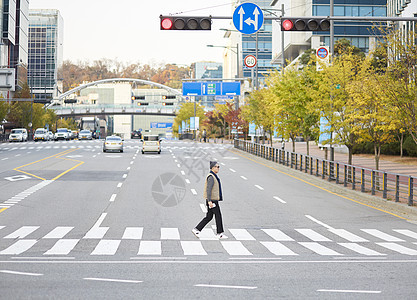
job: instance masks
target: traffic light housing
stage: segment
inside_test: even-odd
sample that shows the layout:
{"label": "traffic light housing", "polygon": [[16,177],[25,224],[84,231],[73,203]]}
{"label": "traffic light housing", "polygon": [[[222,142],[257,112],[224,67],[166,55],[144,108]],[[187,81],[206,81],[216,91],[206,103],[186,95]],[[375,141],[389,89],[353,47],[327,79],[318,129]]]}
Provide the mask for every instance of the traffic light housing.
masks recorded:
{"label": "traffic light housing", "polygon": [[163,94],[162,99],[166,100],[167,99],[176,99],[176,96],[174,95],[167,95],[169,96],[164,95]]}
{"label": "traffic light housing", "polygon": [[189,17],[181,16],[176,17],[170,16],[164,16],[160,15],[160,30],[211,30],[211,23],[212,25],[211,17],[199,17],[193,16]]}
{"label": "traffic light housing", "polygon": [[281,30],[284,31],[329,31],[330,29],[330,20],[326,18],[286,18],[281,20]]}

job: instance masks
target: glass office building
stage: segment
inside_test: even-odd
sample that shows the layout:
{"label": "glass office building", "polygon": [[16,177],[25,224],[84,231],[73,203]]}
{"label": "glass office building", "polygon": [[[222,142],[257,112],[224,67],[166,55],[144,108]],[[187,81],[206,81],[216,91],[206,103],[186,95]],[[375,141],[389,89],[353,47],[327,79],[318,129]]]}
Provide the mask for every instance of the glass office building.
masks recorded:
{"label": "glass office building", "polygon": [[[372,38],[380,34],[374,26],[379,24],[373,24],[368,22],[336,21],[334,29],[335,41],[342,38],[348,39],[355,46],[367,53],[372,46]],[[385,17],[387,14],[387,0],[334,0],[334,16],[371,17]],[[330,0],[312,0],[312,16],[330,16]],[[320,36],[320,44],[329,45],[330,43],[330,37],[329,32],[314,32],[312,36]]]}
{"label": "glass office building", "polygon": [[63,59],[62,53],[63,45],[63,20],[58,10],[30,10],[29,17],[29,47],[28,82],[34,96],[37,102],[46,103],[58,95],[58,68],[62,65]]}

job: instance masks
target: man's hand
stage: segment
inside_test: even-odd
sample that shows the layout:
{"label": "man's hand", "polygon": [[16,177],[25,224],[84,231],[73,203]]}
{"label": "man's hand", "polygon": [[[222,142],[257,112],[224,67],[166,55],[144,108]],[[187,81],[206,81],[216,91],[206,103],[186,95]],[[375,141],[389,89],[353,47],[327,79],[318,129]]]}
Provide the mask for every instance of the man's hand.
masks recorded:
{"label": "man's hand", "polygon": [[210,200],[208,203],[209,204],[209,208],[213,208],[213,204]]}

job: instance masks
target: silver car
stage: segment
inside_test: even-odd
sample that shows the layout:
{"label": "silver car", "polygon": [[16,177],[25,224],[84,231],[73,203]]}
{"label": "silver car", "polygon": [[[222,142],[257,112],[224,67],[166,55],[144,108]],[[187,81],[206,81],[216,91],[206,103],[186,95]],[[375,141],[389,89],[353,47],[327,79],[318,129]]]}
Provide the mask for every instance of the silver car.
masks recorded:
{"label": "silver car", "polygon": [[79,132],[78,139],[81,140],[92,140],[92,134],[90,130],[82,130]]}
{"label": "silver car", "polygon": [[107,136],[103,144],[103,152],[112,151],[116,151],[123,152],[123,141],[120,137],[116,136],[109,136],[108,138]]}

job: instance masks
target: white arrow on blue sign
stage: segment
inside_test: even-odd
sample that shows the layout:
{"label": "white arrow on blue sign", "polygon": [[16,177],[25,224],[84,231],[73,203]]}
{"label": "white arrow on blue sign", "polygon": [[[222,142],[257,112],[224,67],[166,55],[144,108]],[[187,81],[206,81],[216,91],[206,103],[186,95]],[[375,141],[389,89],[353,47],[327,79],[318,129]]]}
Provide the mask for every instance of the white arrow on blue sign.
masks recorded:
{"label": "white arrow on blue sign", "polygon": [[264,16],[262,11],[260,7],[255,4],[251,3],[243,3],[236,8],[233,15],[233,22],[236,29],[240,32],[244,34],[251,34],[255,33],[262,27],[264,20]]}

